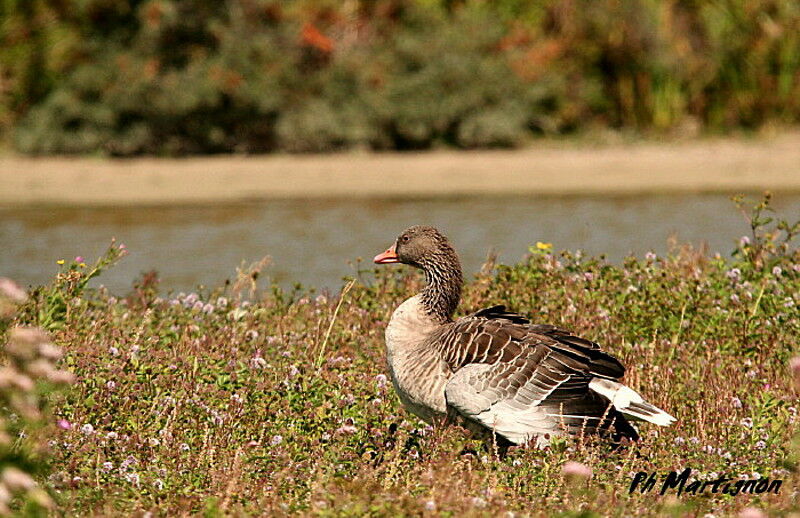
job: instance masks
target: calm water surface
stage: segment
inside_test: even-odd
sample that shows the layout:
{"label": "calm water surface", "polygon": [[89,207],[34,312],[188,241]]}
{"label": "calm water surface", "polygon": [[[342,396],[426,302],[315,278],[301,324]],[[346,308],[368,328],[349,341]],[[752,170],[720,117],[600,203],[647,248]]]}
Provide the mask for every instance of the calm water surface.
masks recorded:
{"label": "calm water surface", "polygon": [[[270,256],[273,260],[264,273],[285,286],[295,283],[339,289],[343,277],[355,274],[359,257],[368,263],[375,254],[384,250],[404,227],[421,223],[436,225],[452,238],[469,272],[477,271],[490,250],[498,251],[501,262],[513,263],[525,256],[529,245],[538,241],[553,242],[556,249],[582,249],[590,254],[605,254],[615,262],[630,253],[641,255],[650,249],[663,254],[671,234],[684,242],[707,244],[711,251],[729,253],[738,237],[747,233],[748,226],[727,195],[657,195],[620,197],[534,197],[403,200],[278,201],[253,204],[183,208],[53,208],[0,210],[0,273],[27,285],[46,283],[57,271],[56,260],[81,255],[93,261],[105,248],[112,237],[126,244],[131,253],[97,282],[122,295],[141,272],[156,268],[166,290],[188,291],[202,285],[214,287],[233,277],[237,266]],[[800,217],[800,195],[775,196],[775,208],[786,218]]]}

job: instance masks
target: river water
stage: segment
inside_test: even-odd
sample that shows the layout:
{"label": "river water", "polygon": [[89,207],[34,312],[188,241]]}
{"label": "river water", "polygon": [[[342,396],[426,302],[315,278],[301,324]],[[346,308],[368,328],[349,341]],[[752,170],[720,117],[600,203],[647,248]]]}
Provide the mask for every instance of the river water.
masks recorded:
{"label": "river water", "polygon": [[[235,276],[236,267],[270,255],[272,261],[263,273],[285,287],[298,283],[319,288],[339,289],[343,277],[355,275],[358,266],[370,268],[371,257],[388,247],[400,231],[413,224],[433,224],[448,234],[462,257],[467,272],[476,272],[491,249],[499,253],[500,262],[513,263],[524,257],[529,246],[539,241],[554,243],[555,249],[583,250],[589,254],[604,254],[614,262],[631,253],[666,252],[670,235],[695,245],[706,244],[712,252],[730,253],[737,239],[748,232],[747,223],[726,194],[636,196],[502,197],[452,199],[283,201],[203,207],[123,208],[33,208],[0,210],[0,276],[10,277],[25,285],[45,284],[57,271],[56,261],[81,256],[93,261],[115,236],[131,253],[98,280],[116,294],[125,294],[141,271],[158,270],[165,291],[190,291],[201,285],[215,287]],[[790,219],[800,217],[800,194],[775,195],[774,206],[780,215]]]}

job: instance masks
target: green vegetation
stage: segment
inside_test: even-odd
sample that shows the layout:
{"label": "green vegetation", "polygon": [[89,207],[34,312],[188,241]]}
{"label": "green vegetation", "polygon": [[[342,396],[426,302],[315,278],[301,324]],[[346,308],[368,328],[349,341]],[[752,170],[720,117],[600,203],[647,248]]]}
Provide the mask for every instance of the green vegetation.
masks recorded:
{"label": "green vegetation", "polygon": [[[84,287],[80,280],[107,267],[125,252],[115,245],[94,269],[77,260],[65,263],[53,284],[33,290],[15,318],[15,324],[47,326],[66,353],[62,363],[77,379],[69,391],[49,397],[59,426],[50,430],[51,475],[43,482],[63,511],[73,515],[124,515],[151,510],[170,516],[182,513],[348,516],[440,515],[497,516],[505,510],[521,515],[624,516],[664,513],[675,516],[731,515],[748,506],[783,512],[799,509],[792,495],[799,482],[795,434],[800,383],[787,368],[800,335],[800,252],[790,244],[800,225],[771,221],[766,201],[753,216],[754,235],[740,241],[731,258],[713,257],[688,247],[677,247],[666,257],[627,258],[621,266],[567,252],[554,254],[549,243],[538,243],[523,264],[488,268],[466,286],[462,312],[502,302],[540,321],[558,324],[600,342],[629,367],[625,382],[679,419],[671,428],[641,425],[643,442],[617,454],[601,444],[559,440],[547,451],[516,448],[499,460],[456,428],[431,429],[404,412],[386,378],[383,331],[393,309],[423,282],[415,271],[384,269],[353,283],[339,296],[302,291],[257,290],[258,266],[241,272],[229,286],[200,294],[160,294],[154,275],[145,275],[124,299]],[[785,480],[779,495],[668,495],[627,493],[634,473],[687,468],[710,480],[723,473],[734,478],[760,476]],[[592,479],[581,478],[586,469],[566,462],[579,462],[592,469]]]}
{"label": "green vegetation", "polygon": [[466,148],[518,145],[537,135],[562,135],[605,127],[644,133],[723,131],[800,123],[800,5],[795,0],[633,1],[411,0],[233,0],[222,2],[199,0],[1,0],[0,13],[0,137],[27,153],[175,154],[216,152],[325,151],[357,147],[376,149],[422,149],[444,144]]}

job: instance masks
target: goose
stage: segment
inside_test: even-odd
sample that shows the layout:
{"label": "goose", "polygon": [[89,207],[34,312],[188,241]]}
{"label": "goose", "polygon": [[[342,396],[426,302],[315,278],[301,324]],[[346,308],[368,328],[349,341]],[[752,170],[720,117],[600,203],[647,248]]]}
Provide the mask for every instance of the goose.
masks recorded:
{"label": "goose", "polygon": [[457,423],[486,439],[493,438],[501,446],[531,444],[544,449],[555,436],[579,436],[594,434],[609,438],[617,444],[639,440],[637,430],[629,423],[628,417],[668,427],[676,418],[644,400],[637,392],[619,382],[626,370],[617,359],[602,350],[598,344],[552,325],[531,323],[528,318],[496,305],[454,320],[453,315],[459,304],[463,280],[459,257],[447,238],[434,227],[414,226],[403,231],[389,249],[373,258],[376,264],[402,263],[423,270],[427,286],[396,308],[385,330],[386,354],[391,380],[406,410],[431,424]]}

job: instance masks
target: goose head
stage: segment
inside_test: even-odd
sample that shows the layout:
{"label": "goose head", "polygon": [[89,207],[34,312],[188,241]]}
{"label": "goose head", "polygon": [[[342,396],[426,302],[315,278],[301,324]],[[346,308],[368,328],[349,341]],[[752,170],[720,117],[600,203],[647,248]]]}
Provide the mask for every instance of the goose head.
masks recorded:
{"label": "goose head", "polygon": [[375,264],[384,264],[403,263],[424,271],[428,284],[421,294],[423,303],[430,314],[449,319],[457,307],[463,281],[462,270],[458,256],[446,236],[433,227],[427,226],[412,226],[401,233],[388,250],[374,257]]}
{"label": "goose head", "polygon": [[436,229],[432,227],[419,225],[410,227],[402,232],[389,249],[373,258],[375,263],[380,264],[403,263],[423,270],[434,262],[448,259],[457,258],[453,249],[446,237]]}

